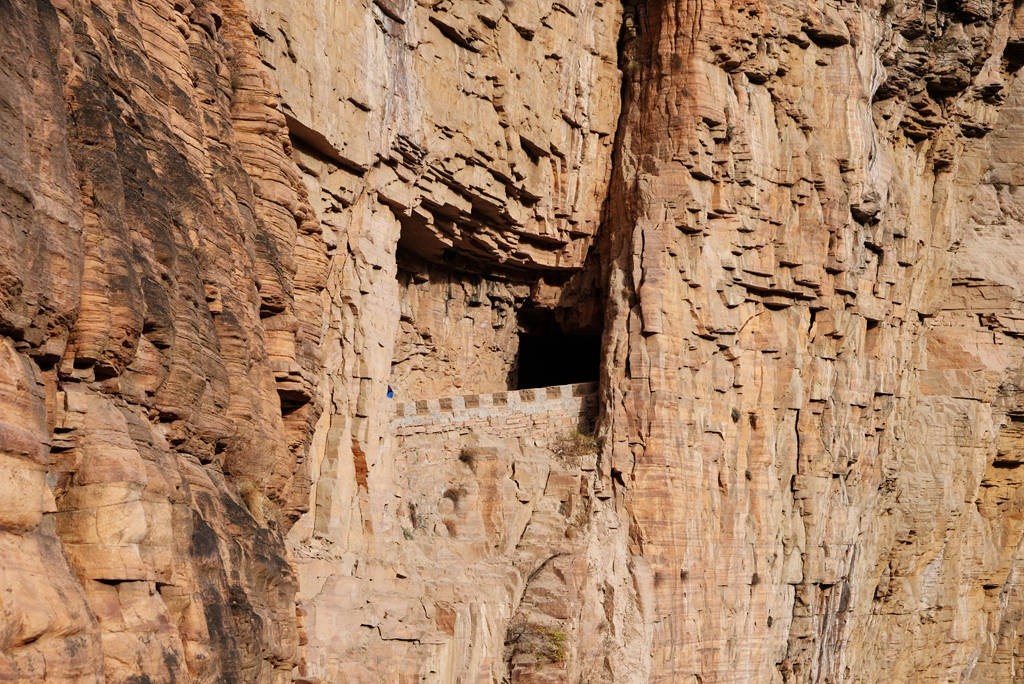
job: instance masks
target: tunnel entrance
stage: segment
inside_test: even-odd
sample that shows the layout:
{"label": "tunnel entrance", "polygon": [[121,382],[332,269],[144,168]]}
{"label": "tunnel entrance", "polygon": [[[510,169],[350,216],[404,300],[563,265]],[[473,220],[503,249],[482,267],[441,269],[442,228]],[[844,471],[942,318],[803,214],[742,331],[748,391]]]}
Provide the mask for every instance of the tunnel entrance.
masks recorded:
{"label": "tunnel entrance", "polygon": [[525,389],[597,381],[598,369],[600,358],[600,335],[537,335],[521,333],[519,337],[519,351],[517,361],[517,389]]}
{"label": "tunnel entrance", "polygon": [[520,312],[519,348],[516,360],[514,388],[523,389],[598,381],[599,372],[601,339],[600,333],[580,332],[564,332],[551,311],[543,309],[525,309]]}

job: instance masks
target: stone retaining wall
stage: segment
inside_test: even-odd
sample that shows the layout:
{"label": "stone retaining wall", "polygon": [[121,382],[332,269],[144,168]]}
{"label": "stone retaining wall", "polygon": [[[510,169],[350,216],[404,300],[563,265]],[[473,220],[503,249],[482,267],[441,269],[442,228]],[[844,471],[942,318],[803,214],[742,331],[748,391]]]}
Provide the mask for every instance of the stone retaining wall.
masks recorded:
{"label": "stone retaining wall", "polygon": [[539,428],[567,431],[576,429],[583,425],[590,428],[596,411],[598,383],[593,382],[510,391],[396,403],[392,429],[397,437],[481,428],[507,436],[518,436],[536,432]]}

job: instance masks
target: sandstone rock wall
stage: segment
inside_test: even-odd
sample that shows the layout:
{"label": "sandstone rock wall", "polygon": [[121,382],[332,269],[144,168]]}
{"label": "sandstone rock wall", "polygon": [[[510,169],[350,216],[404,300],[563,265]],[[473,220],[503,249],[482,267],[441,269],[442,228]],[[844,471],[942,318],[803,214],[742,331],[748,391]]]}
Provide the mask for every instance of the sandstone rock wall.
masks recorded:
{"label": "sandstone rock wall", "polygon": [[[296,158],[333,257],[327,283],[322,392],[326,410],[313,439],[310,460],[314,476],[309,515],[299,520],[289,535],[300,578],[308,647],[302,675],[329,681],[344,673],[358,681],[375,681],[388,672],[434,679],[500,677],[507,666],[504,643],[517,595],[538,553],[556,552],[568,522],[553,523],[534,539],[528,554],[506,540],[495,550],[492,537],[518,539],[534,505],[515,504],[507,471],[517,462],[545,472],[553,466],[545,443],[521,445],[502,429],[492,434],[497,450],[483,480],[469,479],[453,445],[440,443],[417,458],[393,439],[386,388],[391,384],[401,401],[509,390],[517,348],[518,310],[527,302],[558,303],[561,283],[581,265],[600,221],[611,165],[611,143],[619,109],[616,47],[620,10],[608,3],[367,3],[309,3],[298,9],[264,1],[250,5],[262,53],[280,84]],[[409,540],[409,501],[434,506],[445,490],[464,486],[488,490],[488,535],[472,527],[458,538],[433,525]],[[450,597],[443,629],[418,625],[423,609],[433,615],[432,593]],[[619,612],[630,612],[628,573],[608,581],[622,587]],[[590,548],[603,538],[596,532],[580,538],[578,549]],[[338,641],[338,631],[354,634],[352,642]]]}
{"label": "sandstone rock wall", "polygon": [[437,398],[455,393],[494,392],[507,389],[516,373],[519,324],[517,310],[531,297],[530,284],[509,282],[494,278],[461,274],[429,265],[403,254],[398,270],[400,313],[400,322],[392,354],[389,384],[404,398]]}
{"label": "sandstone rock wall", "polygon": [[618,83],[615,52],[619,15],[616,5],[603,2],[527,2],[421,3],[389,0],[337,3],[320,0],[297,7],[259,0],[250,5],[263,54],[280,82],[292,130],[348,174],[347,185],[389,208],[403,226],[402,245],[432,260],[447,257],[489,271],[530,269],[532,280],[546,271],[578,267],[599,222],[610,163],[610,149],[618,112]]}
{"label": "sandstone rock wall", "polygon": [[240,3],[71,2],[12,2],[0,3],[0,114],[4,140],[0,153],[0,337],[2,385],[0,419],[0,535],[4,549],[0,609],[0,679],[19,681],[288,681],[298,656],[294,572],[287,562],[282,533],[305,505],[309,479],[302,460],[319,408],[313,395],[323,314],[318,303],[327,257],[297,169],[289,157],[288,133]]}
{"label": "sandstone rock wall", "polygon": [[635,520],[630,551],[648,563],[652,581],[644,601],[652,605],[651,680],[1009,680],[1016,676],[1016,556],[1022,539],[1016,517],[1020,477],[1012,450],[1021,356],[1014,327],[1021,301],[1017,161],[1020,157],[1014,110],[1021,93],[1017,56],[1019,10],[1007,3],[947,6],[900,2],[803,6],[784,3],[694,4],[669,1],[627,6],[624,58],[627,86],[611,212],[604,247],[610,277],[603,434],[613,470],[626,474],[626,506]]}
{"label": "sandstone rock wall", "polygon": [[[329,681],[379,681],[424,678],[429,681],[500,680],[510,670],[533,681],[602,680],[623,667],[605,662],[610,629],[631,629],[626,615],[609,622],[595,604],[614,589],[630,595],[629,576],[614,569],[626,559],[606,555],[607,539],[618,534],[618,517],[596,474],[596,443],[585,433],[594,418],[596,386],[586,384],[396,404],[386,449],[395,456],[394,481],[374,535],[383,540],[378,554],[332,556],[330,547],[297,546],[297,560],[305,578],[302,591],[310,644],[307,674]],[[369,471],[357,463],[354,476],[359,487],[368,487]],[[610,584],[603,594],[595,592],[593,576]]]}
{"label": "sandstone rock wall", "polygon": [[[0,552],[0,679],[24,681],[674,681],[1011,681],[1020,673],[1022,394],[1024,163],[1024,10],[1000,0],[793,3],[789,2],[354,0],[350,2],[0,0]],[[511,393],[523,312],[542,310],[577,330],[605,331],[597,407],[560,387]],[[597,425],[596,440],[576,430],[581,418]]]}

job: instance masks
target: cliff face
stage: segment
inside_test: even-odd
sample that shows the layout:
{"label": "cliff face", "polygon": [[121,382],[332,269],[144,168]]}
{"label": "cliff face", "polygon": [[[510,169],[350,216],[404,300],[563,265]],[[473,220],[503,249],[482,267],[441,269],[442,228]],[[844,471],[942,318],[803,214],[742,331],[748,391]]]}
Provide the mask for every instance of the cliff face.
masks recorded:
{"label": "cliff face", "polygon": [[605,245],[612,297],[605,336],[604,439],[612,468],[627,475],[626,508],[632,516],[631,553],[643,559],[655,679],[843,680],[853,678],[1009,680],[1019,671],[1015,645],[1019,620],[1020,484],[1018,449],[1021,290],[1019,66],[1020,12],[1008,4],[930,6],[904,2],[814,8],[775,3],[731,5],[640,3],[628,11],[624,63],[628,78],[620,147]]}
{"label": "cliff face", "polygon": [[0,257],[3,401],[0,527],[4,550],[0,678],[22,681],[107,679],[288,680],[297,654],[295,575],[285,559],[282,533],[304,506],[309,477],[302,460],[318,408],[313,393],[322,316],[318,301],[327,259],[299,174],[287,154],[287,130],[240,5],[4,2],[2,12],[0,199],[4,246]]}
{"label": "cliff face", "polygon": [[262,52],[280,84],[297,160],[334,255],[325,296],[329,306],[324,344],[324,412],[312,444],[310,512],[288,535],[298,572],[308,648],[299,673],[326,681],[499,679],[512,667],[521,677],[606,679],[639,666],[640,653],[613,655],[640,626],[621,522],[610,497],[613,485],[565,454],[594,458],[595,446],[577,435],[578,415],[559,420],[490,404],[487,417],[451,428],[426,422],[416,434],[402,435],[391,422],[396,404],[416,400],[454,399],[515,389],[518,336],[529,310],[548,327],[556,317],[575,332],[599,333],[602,310],[585,288],[565,286],[582,266],[600,222],[608,185],[620,90],[616,49],[622,8],[610,3],[373,3],[312,3],[298,10],[274,2],[252,4],[252,19]]}
{"label": "cliff face", "polygon": [[[0,680],[208,681],[381,680],[652,681],[1011,680],[1020,670],[1024,399],[1024,194],[1024,11],[1007,2],[749,3],[358,0],[342,3],[0,1],[0,357]],[[600,361],[573,385],[516,391],[521,381],[576,369],[600,338]]]}

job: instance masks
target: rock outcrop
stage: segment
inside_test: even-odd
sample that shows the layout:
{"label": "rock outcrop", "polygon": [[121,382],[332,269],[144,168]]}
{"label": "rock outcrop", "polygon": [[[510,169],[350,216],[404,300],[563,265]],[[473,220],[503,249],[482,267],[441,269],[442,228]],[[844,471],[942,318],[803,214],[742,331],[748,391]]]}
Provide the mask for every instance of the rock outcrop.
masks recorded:
{"label": "rock outcrop", "polygon": [[[612,486],[577,468],[567,470],[552,452],[551,438],[572,439],[574,427],[528,441],[493,429],[476,430],[488,453],[475,477],[457,457],[472,428],[416,451],[394,436],[390,420],[396,402],[510,390],[524,306],[572,311],[562,316],[601,320],[599,307],[582,317],[563,286],[582,266],[602,217],[619,108],[618,38],[621,9],[612,3],[397,3],[393,2],[312,3],[297,11],[272,2],[253,2],[252,18],[262,51],[280,84],[296,157],[332,252],[322,392],[325,409],[309,454],[315,478],[307,515],[288,535],[300,580],[308,652],[299,672],[310,679],[376,681],[392,676],[446,680],[501,677],[510,665],[558,680],[584,666],[604,668],[605,642],[591,641],[586,661],[574,646],[581,623],[605,612],[598,590],[605,583],[621,592],[606,608],[619,625],[639,625],[624,543],[610,544],[626,534],[612,505],[590,496],[588,488]],[[534,572],[552,556],[551,573],[570,563],[573,597],[555,619],[516,613]],[[574,490],[570,525],[558,511],[568,489]],[[602,522],[567,545],[565,529],[580,533],[592,517]],[[507,635],[513,615],[526,634],[519,641]],[[570,480],[545,493],[549,471]],[[602,569],[585,571],[587,554],[601,559]],[[593,608],[584,616],[576,604],[582,595]],[[632,655],[611,667],[626,673]],[[456,513],[430,512],[449,503]]]}
{"label": "rock outcrop", "polygon": [[1020,475],[1012,444],[1019,402],[1020,345],[1014,327],[1021,311],[1019,169],[1019,10],[1007,3],[932,5],[898,1],[893,3],[801,5],[646,2],[627,8],[624,56],[627,89],[609,221],[604,244],[611,297],[605,337],[603,452],[628,483],[625,505],[633,517],[631,552],[648,566],[653,681],[1011,680],[1019,670],[1017,644]]}
{"label": "rock outcrop", "polygon": [[[1000,0],[793,3],[569,0],[352,0],[348,2],[11,0],[0,2],[0,546],[0,681],[1011,681],[1021,672],[1024,421],[1024,9]],[[603,340],[590,384],[522,389],[521,337]]]}
{"label": "rock outcrop", "polygon": [[3,597],[0,608],[0,678],[22,681],[174,681],[287,681],[298,656],[294,571],[287,562],[282,534],[304,508],[309,479],[303,457],[319,409],[314,392],[323,315],[319,304],[328,259],[298,171],[289,158],[286,127],[243,9],[238,3],[16,2],[0,5],[3,150],[0,154],[0,203],[4,245],[0,268],[2,489]]}

